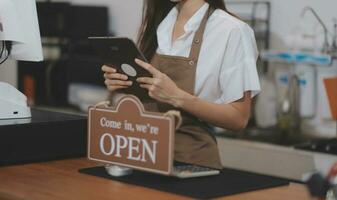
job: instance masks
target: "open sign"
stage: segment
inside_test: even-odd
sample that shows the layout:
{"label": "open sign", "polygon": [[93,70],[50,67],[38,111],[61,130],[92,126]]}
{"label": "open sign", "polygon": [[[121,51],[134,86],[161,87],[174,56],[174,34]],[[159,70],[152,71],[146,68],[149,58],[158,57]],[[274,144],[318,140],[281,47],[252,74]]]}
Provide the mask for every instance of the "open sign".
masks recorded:
{"label": "open sign", "polygon": [[165,116],[159,113],[146,112],[142,104],[138,98],[134,96],[124,96],[117,104],[116,108],[98,108],[92,107],[89,109],[88,128],[88,157],[90,160],[134,168],[147,171],[151,171],[164,174],[168,174],[172,171],[174,136],[174,121],[173,117]]}

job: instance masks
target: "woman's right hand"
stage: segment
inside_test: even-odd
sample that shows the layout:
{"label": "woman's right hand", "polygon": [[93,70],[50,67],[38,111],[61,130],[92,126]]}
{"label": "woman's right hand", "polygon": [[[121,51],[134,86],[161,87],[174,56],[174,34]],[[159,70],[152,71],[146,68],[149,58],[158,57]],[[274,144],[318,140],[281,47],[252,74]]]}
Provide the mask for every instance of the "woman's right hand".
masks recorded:
{"label": "woman's right hand", "polygon": [[104,82],[108,90],[111,92],[121,89],[123,89],[127,88],[132,85],[132,81],[128,81],[128,77],[126,75],[117,73],[116,69],[113,68],[106,65],[102,65],[102,70],[104,73],[105,82]]}

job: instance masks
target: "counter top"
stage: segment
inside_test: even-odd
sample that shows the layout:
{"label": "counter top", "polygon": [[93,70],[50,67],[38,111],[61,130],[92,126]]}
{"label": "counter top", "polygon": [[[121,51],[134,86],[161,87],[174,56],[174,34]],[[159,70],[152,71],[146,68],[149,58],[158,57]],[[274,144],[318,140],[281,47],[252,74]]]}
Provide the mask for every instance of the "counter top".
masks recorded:
{"label": "counter top", "polygon": [[[39,200],[79,199],[83,200],[90,199],[110,200],[113,199],[163,199],[189,199],[185,197],[141,187],[108,180],[95,177],[79,173],[78,170],[82,168],[91,167],[95,166],[95,163],[91,162],[84,158],[80,159],[76,159],[56,161],[23,165],[4,167],[0,168],[0,199],[5,200],[22,200],[26,199]],[[281,200],[285,199],[290,200],[309,200],[310,198],[304,185],[292,183],[288,186],[280,187],[271,189],[263,190],[225,197],[219,199],[226,200]]]}

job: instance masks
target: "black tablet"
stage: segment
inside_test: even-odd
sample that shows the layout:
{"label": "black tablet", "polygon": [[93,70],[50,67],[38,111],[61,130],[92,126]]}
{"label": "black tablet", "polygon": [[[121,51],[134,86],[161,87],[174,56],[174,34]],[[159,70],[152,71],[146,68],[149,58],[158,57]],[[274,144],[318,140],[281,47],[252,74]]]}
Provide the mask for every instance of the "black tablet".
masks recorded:
{"label": "black tablet", "polygon": [[122,37],[89,37],[90,42],[97,54],[102,60],[105,65],[113,67],[117,70],[118,73],[124,74],[128,76],[128,80],[132,81],[133,85],[126,89],[122,89],[121,92],[135,95],[142,100],[151,99],[148,95],[148,91],[140,87],[136,79],[140,77],[152,77],[152,75],[142,67],[135,63],[135,58],[148,62],[142,52],[138,49],[136,45],[131,39]]}

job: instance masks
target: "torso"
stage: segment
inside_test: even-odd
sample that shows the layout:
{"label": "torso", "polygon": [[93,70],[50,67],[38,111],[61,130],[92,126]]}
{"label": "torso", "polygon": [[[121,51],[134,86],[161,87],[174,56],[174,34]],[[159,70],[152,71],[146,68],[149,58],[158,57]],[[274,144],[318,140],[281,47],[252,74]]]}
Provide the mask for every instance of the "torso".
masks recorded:
{"label": "torso", "polygon": [[[182,112],[183,122],[181,127],[176,131],[175,138],[175,160],[182,162],[189,163],[216,168],[222,168],[215,138],[207,129],[204,123],[201,122],[196,118],[186,113]],[[177,85],[181,89],[194,95],[195,79],[195,74],[206,25],[209,16],[213,13],[213,9],[209,9],[205,14],[198,29],[195,34],[191,47],[190,53],[188,57],[169,56],[165,55],[155,54],[152,60],[151,64],[171,78]],[[154,111],[166,112],[171,109],[176,109],[169,105],[157,102],[157,110]]]}
{"label": "torso", "polygon": [[[224,72],[232,67],[235,67],[234,63],[228,63],[228,65],[223,65],[224,60],[224,56],[229,57],[233,57],[233,55],[225,55],[226,49],[228,45],[228,39],[235,30],[239,36],[241,32],[252,38],[253,33],[249,26],[222,10],[217,9],[208,20],[204,35],[204,40],[201,49],[195,76],[196,80],[194,88],[194,94],[204,100],[216,103],[230,103],[240,99],[240,98],[235,90],[230,88],[225,88],[224,85],[228,85],[226,78],[222,77]],[[185,26],[187,32],[183,32],[184,27],[174,28],[174,20],[176,20],[175,11],[167,16],[167,19],[165,19],[158,29],[157,33],[158,37],[158,45],[157,54],[184,58],[188,58],[191,48],[195,31],[201,16],[205,11],[205,7],[203,7],[193,16],[192,23],[190,20]],[[253,60],[257,58],[257,53],[256,49],[247,49],[250,51],[243,54],[255,54],[251,56]],[[252,83],[252,90],[259,89],[258,85]],[[174,32],[170,37],[168,33],[172,33],[175,28]],[[249,45],[253,48],[254,44]],[[226,89],[227,93],[222,92]]]}
{"label": "torso", "polygon": [[173,43],[180,37],[185,34],[184,27],[187,21],[186,20],[182,20],[180,21],[176,21],[176,23],[175,23],[173,32],[172,36],[172,40],[171,42]]}

